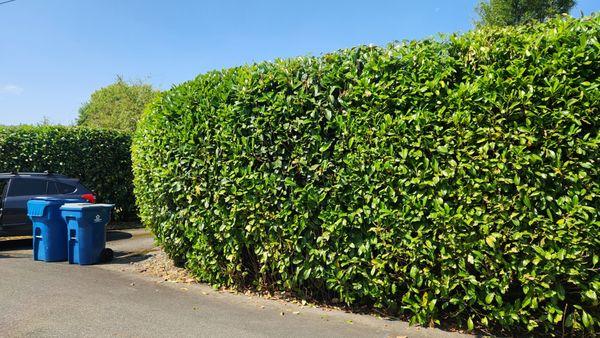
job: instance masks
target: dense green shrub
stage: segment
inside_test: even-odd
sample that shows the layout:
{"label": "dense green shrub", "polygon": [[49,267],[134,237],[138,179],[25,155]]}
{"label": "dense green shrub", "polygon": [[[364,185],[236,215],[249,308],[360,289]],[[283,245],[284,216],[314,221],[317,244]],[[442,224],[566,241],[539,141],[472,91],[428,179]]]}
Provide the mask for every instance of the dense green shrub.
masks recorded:
{"label": "dense green shrub", "polygon": [[218,285],[290,290],[306,297],[325,299],[338,298],[351,305],[371,305],[410,317],[413,323],[427,324],[454,321],[468,328],[479,325],[514,332],[594,332],[600,323],[598,300],[600,292],[600,168],[600,90],[600,16],[578,20],[565,18],[519,28],[485,29],[445,39],[403,43],[385,48],[359,47],[317,57],[302,57],[206,73],[165,93],[146,111],[133,142],[134,186],[142,218],[172,257],[185,259],[187,267],[200,279]]}
{"label": "dense green shrub", "polygon": [[21,126],[17,127],[0,127],[0,172],[25,171],[38,172],[49,171],[79,178],[83,184],[97,194],[99,202],[115,203],[114,217],[118,220],[131,220],[136,218],[136,210],[133,193],[130,147],[131,147],[131,136],[127,133],[107,130],[53,126]]}

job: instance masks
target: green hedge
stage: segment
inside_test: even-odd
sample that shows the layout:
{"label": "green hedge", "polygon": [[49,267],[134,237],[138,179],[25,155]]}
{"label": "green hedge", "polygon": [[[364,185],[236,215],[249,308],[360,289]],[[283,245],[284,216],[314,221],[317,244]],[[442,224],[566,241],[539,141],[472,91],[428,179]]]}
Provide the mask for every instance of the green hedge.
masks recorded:
{"label": "green hedge", "polygon": [[592,332],[599,328],[600,264],[600,134],[600,43],[600,16],[582,19],[560,18],[543,24],[501,29],[486,29],[438,40],[407,42],[386,47],[359,47],[317,57],[301,57],[207,73],[165,92],[146,112],[134,139],[133,151],[135,191],[142,218],[172,257],[185,260],[186,267],[202,280],[219,285],[293,291],[301,296],[319,299],[339,299],[351,305],[370,305],[411,318],[412,323],[429,324],[455,322],[466,328],[480,327],[507,332]]}
{"label": "green hedge", "polygon": [[137,216],[133,193],[130,147],[131,147],[131,134],[116,131],[82,128],[51,126],[20,126],[18,127],[0,127],[0,172],[23,171],[40,172],[49,171],[79,178],[84,185],[96,193],[99,202],[115,203],[114,217],[117,220],[134,220]]}

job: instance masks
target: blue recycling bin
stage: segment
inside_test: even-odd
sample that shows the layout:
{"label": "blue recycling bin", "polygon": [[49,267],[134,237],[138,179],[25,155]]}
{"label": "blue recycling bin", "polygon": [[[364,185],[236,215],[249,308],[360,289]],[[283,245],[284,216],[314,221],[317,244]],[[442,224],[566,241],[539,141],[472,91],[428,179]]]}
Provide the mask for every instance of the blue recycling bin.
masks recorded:
{"label": "blue recycling bin", "polygon": [[64,199],[49,197],[37,197],[27,202],[27,213],[32,222],[33,234],[33,256],[34,260],[50,262],[67,261],[67,227],[61,215],[60,208],[63,204],[68,203],[82,202],[85,200],[79,199]]}
{"label": "blue recycling bin", "polygon": [[102,261],[106,243],[106,226],[110,219],[112,209],[115,205],[107,204],[73,203],[68,203],[60,207],[61,215],[67,225],[67,242],[68,259],[69,263],[82,265],[95,264]]}

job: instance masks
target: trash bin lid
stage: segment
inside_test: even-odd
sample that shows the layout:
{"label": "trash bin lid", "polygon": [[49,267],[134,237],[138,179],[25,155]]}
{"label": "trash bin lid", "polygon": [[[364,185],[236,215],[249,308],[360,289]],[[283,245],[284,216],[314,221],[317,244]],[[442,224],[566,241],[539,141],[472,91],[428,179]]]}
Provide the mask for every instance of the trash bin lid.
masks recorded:
{"label": "trash bin lid", "polygon": [[54,201],[43,200],[33,199],[34,200],[29,200],[27,203],[27,215],[30,217],[42,217],[46,208],[47,207],[51,205],[55,205],[59,204]]}
{"label": "trash bin lid", "polygon": [[28,201],[27,206],[27,215],[30,217],[40,217],[44,216],[44,212],[46,208],[51,206],[55,208],[65,204],[66,203],[80,203],[84,201],[83,199],[79,198],[61,198],[49,196],[39,196],[33,198]]}

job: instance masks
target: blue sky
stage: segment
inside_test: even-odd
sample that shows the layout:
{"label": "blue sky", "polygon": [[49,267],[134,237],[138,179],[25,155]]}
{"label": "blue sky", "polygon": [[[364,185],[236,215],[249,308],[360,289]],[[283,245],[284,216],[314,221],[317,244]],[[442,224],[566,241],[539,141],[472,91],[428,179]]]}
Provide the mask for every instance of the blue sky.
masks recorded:
{"label": "blue sky", "polygon": [[[265,1],[109,0],[17,0],[0,6],[0,124],[40,123],[45,117],[53,123],[70,124],[76,119],[78,109],[96,89],[114,82],[118,74],[129,80],[144,80],[161,89],[193,78],[198,74],[211,70],[282,57],[313,55],[362,44],[383,45],[394,40],[417,39],[441,33],[464,32],[472,28],[476,16],[474,10],[477,0],[364,1],[342,0]],[[579,0],[574,15],[582,11],[586,14],[600,10],[600,0]]]}

